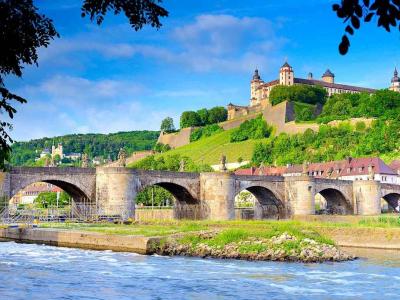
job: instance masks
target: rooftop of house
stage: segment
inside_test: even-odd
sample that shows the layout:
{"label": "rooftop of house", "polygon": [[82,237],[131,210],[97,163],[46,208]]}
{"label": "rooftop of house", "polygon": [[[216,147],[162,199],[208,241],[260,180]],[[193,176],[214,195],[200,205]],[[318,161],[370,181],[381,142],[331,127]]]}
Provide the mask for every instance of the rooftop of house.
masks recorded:
{"label": "rooftop of house", "polygon": [[[372,157],[370,158],[349,158],[344,160],[318,163],[311,163],[306,165],[306,170],[309,175],[319,178],[336,178],[350,176],[356,176],[369,175],[372,170],[375,174],[392,175],[398,175],[397,170],[393,169],[393,167],[386,165],[379,157]],[[263,167],[257,168],[253,167],[248,169],[239,169],[234,173],[238,175],[271,175],[273,176],[296,175],[303,173],[303,165],[289,165],[285,167]],[[396,161],[396,165],[400,170],[400,161]]]}
{"label": "rooftop of house", "polygon": [[23,191],[24,194],[38,194],[42,192],[60,192],[64,191],[60,188],[51,184],[34,184],[27,186]]}

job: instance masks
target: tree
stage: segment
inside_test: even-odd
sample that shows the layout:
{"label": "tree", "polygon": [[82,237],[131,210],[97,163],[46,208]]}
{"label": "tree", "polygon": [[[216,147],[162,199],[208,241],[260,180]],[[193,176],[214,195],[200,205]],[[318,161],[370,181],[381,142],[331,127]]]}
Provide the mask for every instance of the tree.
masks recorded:
{"label": "tree", "polygon": [[61,161],[61,156],[58,154],[56,154],[53,158],[54,163],[57,164]]}
{"label": "tree", "polygon": [[[0,91],[1,95],[0,106],[0,111],[4,111],[10,119],[13,119],[16,110],[13,106],[15,102],[26,103],[25,99],[17,95],[10,92],[6,87],[4,82],[5,76],[12,74],[18,77],[22,76],[23,65],[37,64],[38,57],[37,53],[37,49],[41,47],[47,47],[51,39],[59,35],[53,25],[51,20],[37,12],[37,8],[33,5],[32,0],[18,1],[15,0],[11,1],[0,1],[0,43],[1,47],[0,64]],[[12,127],[11,123],[0,120],[0,167],[4,169],[4,159],[8,158],[10,147],[8,143],[13,141],[8,132]]]}
{"label": "tree", "polygon": [[145,206],[152,206],[150,205],[158,206],[173,205],[175,199],[174,198],[172,194],[165,189],[159,186],[151,186],[147,187],[142,191],[138,193],[135,199],[136,204],[142,204]]}
{"label": "tree", "polygon": [[208,124],[209,124],[209,111],[205,108],[198,110],[197,113],[199,116],[201,120],[201,125],[204,126]]}
{"label": "tree", "polygon": [[400,0],[377,0],[373,1],[367,0],[341,0],[341,2],[333,5],[332,8],[336,13],[339,18],[344,19],[344,23],[346,23],[345,33],[342,37],[341,43],[339,45],[339,52],[344,56],[348,51],[350,46],[350,42],[347,34],[353,35],[355,30],[359,29],[362,22],[369,23],[375,16],[377,19],[377,26],[382,27],[388,32],[390,32],[392,27],[400,29]]}
{"label": "tree", "polygon": [[166,117],[168,118],[163,119],[161,123],[160,130],[165,132],[168,133],[175,131],[175,127],[173,121],[174,120],[170,117]]}
{"label": "tree", "polygon": [[318,104],[316,103],[324,104],[327,97],[327,93],[325,89],[320,86],[297,85],[289,86],[278,85],[273,87],[270,94],[270,100],[273,106],[284,101],[289,101],[305,103],[310,104]]}
{"label": "tree", "polygon": [[[4,83],[5,76],[14,75],[18,77],[22,76],[23,65],[38,65],[38,55],[37,50],[41,47],[47,47],[52,39],[59,36],[53,24],[52,20],[38,13],[38,9],[34,6],[32,0],[10,0],[6,1],[0,1],[0,43],[1,47],[0,64],[0,112],[4,111],[11,120],[16,112],[14,105],[15,102],[26,103],[26,99],[10,92],[6,87]],[[123,11],[128,19],[132,27],[137,31],[147,24],[159,29],[161,25],[160,18],[168,16],[168,12],[156,3],[161,3],[161,0],[84,0],[82,8],[82,18],[89,14],[91,21],[95,20],[100,25],[103,21],[106,14],[111,11],[115,14],[119,14]],[[4,170],[4,161],[9,158],[9,153],[11,149],[8,143],[12,143],[13,141],[8,132],[12,127],[11,123],[0,120],[0,168]]]}
{"label": "tree", "polygon": [[128,19],[132,27],[137,31],[141,29],[144,25],[148,24],[156,28],[160,28],[161,26],[160,17],[167,17],[169,12],[156,3],[162,3],[162,0],[84,0],[82,8],[82,18],[89,14],[91,21],[95,20],[99,26],[102,23],[107,12],[111,11],[116,15],[123,11]]}
{"label": "tree", "polygon": [[209,113],[208,119],[208,123],[211,124],[223,122],[227,120],[227,112],[226,108],[220,106],[216,106],[218,107],[211,108],[208,113]]}
{"label": "tree", "polygon": [[[57,205],[57,193],[55,192],[41,192],[34,201],[35,205],[42,208],[46,208]],[[58,203],[58,207],[64,207],[64,206],[69,204],[69,201],[70,197],[66,192],[62,191],[59,195]]]}
{"label": "tree", "polygon": [[201,126],[201,119],[199,115],[196,112],[192,111],[186,111],[182,113],[180,120],[180,128],[194,127]]}

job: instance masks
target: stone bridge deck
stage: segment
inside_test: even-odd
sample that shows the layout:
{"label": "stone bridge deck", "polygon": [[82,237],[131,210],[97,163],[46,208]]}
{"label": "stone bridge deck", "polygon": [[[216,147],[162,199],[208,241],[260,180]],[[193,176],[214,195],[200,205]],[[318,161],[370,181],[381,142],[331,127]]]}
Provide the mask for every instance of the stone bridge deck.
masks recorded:
{"label": "stone bridge deck", "polygon": [[182,211],[190,211],[190,213],[182,213],[180,217],[219,219],[230,219],[234,217],[235,196],[244,190],[251,192],[257,200],[256,207],[260,212],[254,214],[259,219],[273,211],[281,218],[285,218],[295,215],[306,215],[315,213],[315,195],[319,193],[330,203],[334,203],[341,208],[342,213],[371,214],[379,214],[381,197],[385,199],[392,207],[396,207],[400,196],[400,185],[384,184],[374,181],[351,181],[328,179],[321,179],[305,176],[282,177],[278,176],[249,176],[226,173],[189,173],[165,171],[150,171],[131,169],[119,167],[100,168],[56,168],[52,167],[44,168],[34,168],[21,167],[12,169],[6,173],[1,173],[0,180],[0,195],[9,198],[28,185],[40,181],[51,183],[63,189],[76,200],[84,198],[98,204],[107,213],[132,215],[134,211],[134,200],[137,194],[147,187],[155,185],[161,186],[171,192],[176,200],[176,206]]}

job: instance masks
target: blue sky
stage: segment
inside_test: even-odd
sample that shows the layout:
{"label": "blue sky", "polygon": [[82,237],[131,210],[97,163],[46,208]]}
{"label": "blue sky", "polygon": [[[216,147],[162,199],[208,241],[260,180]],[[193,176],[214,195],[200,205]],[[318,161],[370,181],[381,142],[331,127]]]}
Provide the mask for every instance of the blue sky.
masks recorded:
{"label": "blue sky", "polygon": [[398,31],[389,34],[371,25],[363,25],[351,40],[350,52],[344,57],[338,54],[337,47],[343,32],[344,26],[331,10],[332,1],[310,0],[306,1],[284,0],[278,1],[256,0],[251,1],[219,0],[186,1],[178,0],[165,0],[164,4],[170,14],[159,31],[149,27],[137,32],[130,28],[128,21],[124,16],[108,15],[101,27],[80,16],[81,1],[77,0],[34,1],[41,12],[52,18],[61,37],[39,52],[39,67],[26,67],[23,79],[9,77],[6,82],[9,88],[28,99],[28,103],[18,107],[18,113],[13,121],[14,127],[12,135],[18,141],[74,133],[105,133],[121,131],[148,129],[158,130],[161,120],[170,115],[178,126],[181,111],[232,103],[246,105],[249,98],[249,81],[253,71],[257,66],[264,81],[277,78],[280,65],[287,59],[294,68],[295,77],[305,77],[308,72],[312,72],[318,78],[328,67],[335,73],[337,82],[377,88],[388,88],[395,64],[400,66],[400,35]]}

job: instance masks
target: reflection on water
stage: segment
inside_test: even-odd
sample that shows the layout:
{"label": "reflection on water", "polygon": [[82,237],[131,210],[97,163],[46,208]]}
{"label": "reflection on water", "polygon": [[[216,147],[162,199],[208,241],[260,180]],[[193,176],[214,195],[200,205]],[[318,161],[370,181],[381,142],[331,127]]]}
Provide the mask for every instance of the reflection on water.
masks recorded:
{"label": "reflection on water", "polygon": [[228,260],[219,260],[175,257],[145,256],[129,253],[117,253],[109,251],[94,251],[27,244],[18,244],[11,242],[2,242],[0,246],[0,299],[251,299],[375,299],[385,297],[397,298],[400,282],[399,253],[392,251],[372,258],[343,263],[305,264],[270,262],[252,262]]}

